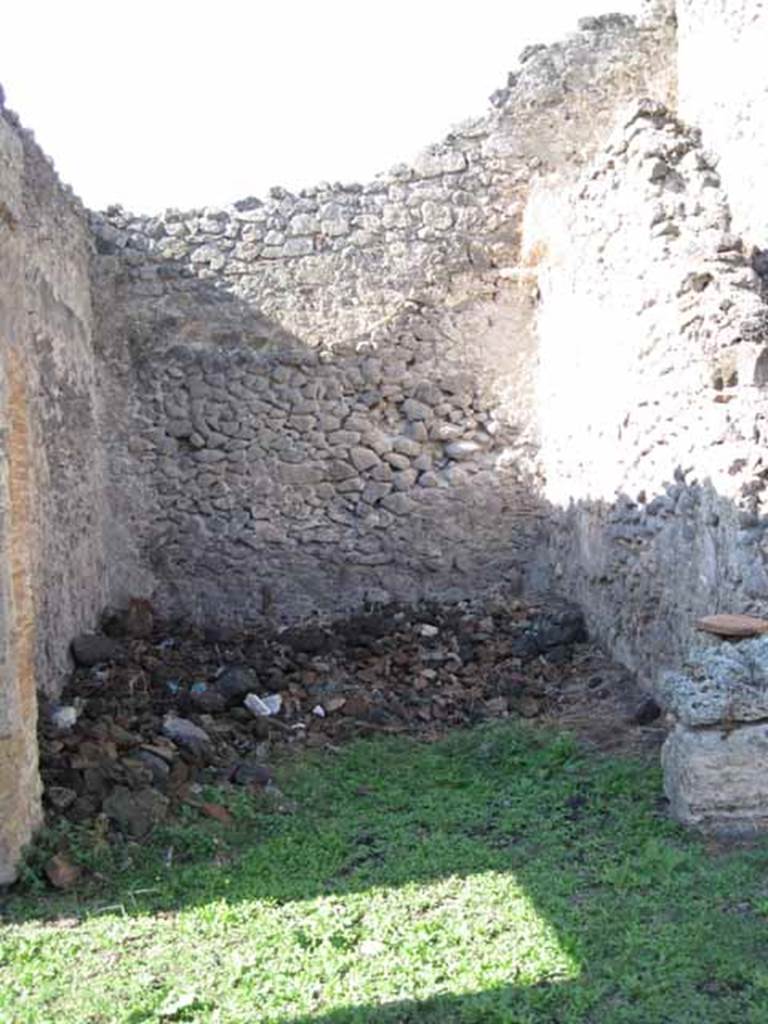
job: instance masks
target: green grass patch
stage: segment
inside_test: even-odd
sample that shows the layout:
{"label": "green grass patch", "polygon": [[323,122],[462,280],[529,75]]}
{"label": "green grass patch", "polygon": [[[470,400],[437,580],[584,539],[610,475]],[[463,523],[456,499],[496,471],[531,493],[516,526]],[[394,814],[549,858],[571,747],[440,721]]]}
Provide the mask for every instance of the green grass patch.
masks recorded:
{"label": "green grass patch", "polygon": [[336,754],[309,755],[279,768],[279,781],[288,807],[231,792],[215,794],[236,816],[234,828],[198,818],[193,810],[144,845],[110,846],[96,833],[71,832],[70,854],[88,867],[93,881],[73,895],[50,895],[35,884],[44,849],[29,861],[23,890],[6,899],[0,931],[0,1020],[5,1024],[99,1024],[180,1021],[226,1024],[394,1024],[398,1022],[538,1024],[764,1024],[768,1015],[768,845],[714,857],[703,842],[667,821],[657,807],[661,781],[655,766],[588,755],[566,737],[499,724],[461,733],[429,746],[405,739],[360,741]]}

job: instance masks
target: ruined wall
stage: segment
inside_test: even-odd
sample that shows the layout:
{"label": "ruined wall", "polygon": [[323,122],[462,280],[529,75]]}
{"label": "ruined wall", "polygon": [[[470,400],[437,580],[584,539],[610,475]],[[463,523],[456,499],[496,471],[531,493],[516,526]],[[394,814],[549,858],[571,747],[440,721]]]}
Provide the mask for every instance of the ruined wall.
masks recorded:
{"label": "ruined wall", "polygon": [[768,120],[768,67],[765,56],[768,46],[768,6],[763,0],[677,0],[680,114],[687,122],[701,127],[705,146],[717,156],[719,170],[728,189],[736,229],[749,243],[762,249],[768,247],[768,195],[765,188],[765,169],[768,162],[768,136],[764,128]]}
{"label": "ruined wall", "polygon": [[[280,190],[227,207],[136,218],[118,208],[89,217],[59,185],[48,163],[11,114],[0,113],[0,823],[0,882],[38,816],[34,688],[55,693],[67,668],[69,640],[94,624],[103,605],[143,594],[169,615],[236,625],[342,611],[369,601],[464,596],[490,585],[556,587],[583,604],[593,632],[650,684],[661,665],[679,662],[691,642],[691,620],[705,611],[768,611],[764,389],[768,384],[768,338],[762,246],[767,216],[760,187],[767,157],[757,130],[766,92],[755,40],[765,21],[763,5],[680,0],[680,108],[677,104],[676,40],[669,0],[654,0],[639,23],[620,15],[583,20],[580,31],[560,45],[528,48],[486,116],[466,123],[415,161],[363,186],[322,185],[295,195]],[[715,38],[734,74],[724,88],[709,72]]]}
{"label": "ruined wall", "polygon": [[520,262],[520,225],[529,193],[537,182],[557,191],[609,137],[621,102],[650,88],[668,95],[672,47],[668,27],[639,27],[628,17],[586,19],[582,30],[561,45],[529,48],[486,117],[460,126],[442,144],[367,186],[321,186],[294,196],[276,189],[265,201],[248,199],[230,209],[167,213],[157,218],[135,218],[116,208],[93,220],[99,252],[94,268],[115,511],[110,526],[110,548],[123,588],[152,596],[161,609],[207,621],[246,622],[266,613],[283,619],[358,606],[364,600],[464,595],[493,582],[539,579],[543,510],[537,476],[538,416],[534,402],[536,276]]}
{"label": "ruined wall", "polygon": [[762,284],[732,226],[727,190],[697,131],[687,127],[657,102],[643,102],[627,110],[620,129],[594,164],[553,204],[551,195],[532,196],[526,219],[526,244],[547,253],[538,275],[542,298],[538,318],[540,346],[539,388],[545,492],[555,514],[550,546],[561,585],[583,603],[593,630],[651,685],[662,665],[679,664],[693,641],[692,621],[706,612],[768,610],[765,421],[767,315]]}
{"label": "ruined wall", "polygon": [[106,506],[104,477],[96,424],[98,401],[94,384],[89,276],[90,240],[85,212],[63,191],[46,159],[10,113],[0,111],[0,499],[0,884],[11,877],[11,866],[40,817],[36,741],[36,687],[53,690],[64,682],[71,636],[93,621],[105,598],[101,529]]}

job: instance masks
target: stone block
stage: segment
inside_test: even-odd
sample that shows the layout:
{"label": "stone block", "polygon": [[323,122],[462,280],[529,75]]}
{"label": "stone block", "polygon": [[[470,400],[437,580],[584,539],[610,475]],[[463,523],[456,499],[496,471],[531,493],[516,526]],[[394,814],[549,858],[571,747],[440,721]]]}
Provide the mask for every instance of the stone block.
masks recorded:
{"label": "stone block", "polygon": [[768,636],[735,643],[719,643],[715,646],[702,648],[689,656],[682,671],[662,673],[656,689],[659,701],[682,724],[692,728],[718,725],[722,723],[745,723],[768,719]]}
{"label": "stone block", "polygon": [[681,823],[715,833],[741,835],[764,831],[768,826],[768,723],[757,723],[729,730],[718,728],[692,729],[678,723],[667,739],[662,750],[665,792],[670,802],[671,813]]}
{"label": "stone block", "polygon": [[372,469],[380,464],[380,458],[373,450],[364,447],[358,446],[350,449],[349,456],[352,463],[357,470],[361,472]]}

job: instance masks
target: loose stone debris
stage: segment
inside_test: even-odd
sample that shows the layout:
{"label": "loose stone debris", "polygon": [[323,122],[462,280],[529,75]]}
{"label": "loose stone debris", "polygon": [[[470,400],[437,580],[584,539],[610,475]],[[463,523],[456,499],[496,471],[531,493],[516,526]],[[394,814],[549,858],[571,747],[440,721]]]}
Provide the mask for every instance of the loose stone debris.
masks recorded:
{"label": "loose stone debris", "polygon": [[[563,724],[600,748],[657,748],[662,731],[650,724],[658,717],[624,669],[612,663],[588,640],[580,611],[566,604],[540,606],[498,596],[451,605],[383,606],[334,622],[313,621],[283,630],[272,628],[246,635],[219,630],[204,631],[148,622],[146,608],[139,636],[117,612],[106,613],[103,624],[111,635],[77,639],[73,647],[79,661],[59,704],[40,717],[41,768],[49,823],[62,819],[82,823],[99,819],[103,831],[115,840],[142,841],[184,802],[224,824],[231,820],[225,808],[202,800],[204,785],[245,787],[258,794],[275,790],[270,761],[286,749],[335,748],[354,737],[378,734],[408,734],[430,742],[450,730],[491,719],[519,717]],[[83,656],[83,651],[110,654],[107,660]],[[79,715],[61,715],[66,707],[79,708]]]}

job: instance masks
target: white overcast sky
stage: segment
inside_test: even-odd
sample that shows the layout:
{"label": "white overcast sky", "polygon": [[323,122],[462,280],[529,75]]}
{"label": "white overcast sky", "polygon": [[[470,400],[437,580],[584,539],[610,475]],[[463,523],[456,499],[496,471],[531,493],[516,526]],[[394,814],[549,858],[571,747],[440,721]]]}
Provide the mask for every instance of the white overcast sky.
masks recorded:
{"label": "white overcast sky", "polygon": [[524,44],[555,39],[574,29],[579,16],[617,10],[636,12],[641,0],[313,0],[4,0],[0,38],[0,78],[9,108],[16,110],[55,162],[60,174],[93,209],[117,202],[137,212],[225,204],[247,195],[261,195],[273,184],[295,189],[321,181],[363,181],[418,152],[464,118],[485,112],[489,93],[502,86]]}

